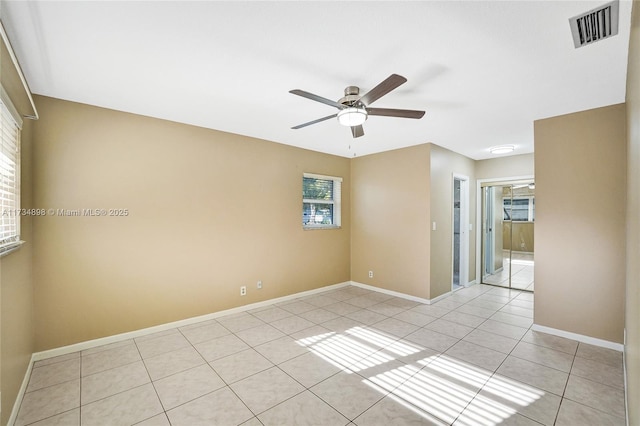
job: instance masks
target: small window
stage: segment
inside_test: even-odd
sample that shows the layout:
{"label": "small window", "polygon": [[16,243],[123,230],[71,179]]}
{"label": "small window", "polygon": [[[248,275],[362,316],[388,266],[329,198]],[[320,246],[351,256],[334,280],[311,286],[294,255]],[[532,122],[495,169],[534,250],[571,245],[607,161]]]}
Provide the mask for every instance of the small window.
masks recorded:
{"label": "small window", "polygon": [[303,185],[302,196],[303,200],[302,223],[304,228],[336,228],[341,226],[341,188],[342,178],[310,174],[305,173],[303,176]]}
{"label": "small window", "polygon": [[535,218],[535,201],[534,197],[528,197],[524,198],[513,198],[515,199],[506,198],[503,200],[504,220],[511,221],[526,221],[533,222]]}

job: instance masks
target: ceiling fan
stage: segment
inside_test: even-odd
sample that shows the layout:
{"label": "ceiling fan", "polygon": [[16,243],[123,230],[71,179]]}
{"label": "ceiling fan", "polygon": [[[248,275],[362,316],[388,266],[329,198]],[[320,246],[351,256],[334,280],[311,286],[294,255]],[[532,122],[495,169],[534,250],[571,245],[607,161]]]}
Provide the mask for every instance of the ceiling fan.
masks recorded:
{"label": "ceiling fan", "polygon": [[337,113],[292,127],[292,129],[298,129],[327,120],[337,117],[340,124],[350,127],[354,138],[363,136],[364,132],[362,124],[367,120],[368,116],[385,116],[418,119],[424,117],[425,111],[399,109],[377,108],[370,108],[369,105],[406,82],[407,79],[397,74],[393,74],[362,96],[359,93],[360,89],[356,86],[347,86],[344,91],[345,96],[337,101],[333,101],[329,99],[298,89],[291,90],[290,93],[332,106],[339,110]]}

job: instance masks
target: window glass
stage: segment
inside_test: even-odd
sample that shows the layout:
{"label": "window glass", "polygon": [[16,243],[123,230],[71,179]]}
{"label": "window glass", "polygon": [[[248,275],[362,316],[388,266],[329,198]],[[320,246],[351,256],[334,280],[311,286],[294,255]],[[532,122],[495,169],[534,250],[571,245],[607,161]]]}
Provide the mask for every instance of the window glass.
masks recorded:
{"label": "window glass", "polygon": [[533,221],[534,219],[533,198],[515,198],[512,200],[508,198],[503,199],[504,215],[504,220],[521,221]]}
{"label": "window glass", "polygon": [[302,193],[303,200],[302,223],[304,228],[334,228],[340,226],[340,216],[341,178],[308,174],[304,174]]}

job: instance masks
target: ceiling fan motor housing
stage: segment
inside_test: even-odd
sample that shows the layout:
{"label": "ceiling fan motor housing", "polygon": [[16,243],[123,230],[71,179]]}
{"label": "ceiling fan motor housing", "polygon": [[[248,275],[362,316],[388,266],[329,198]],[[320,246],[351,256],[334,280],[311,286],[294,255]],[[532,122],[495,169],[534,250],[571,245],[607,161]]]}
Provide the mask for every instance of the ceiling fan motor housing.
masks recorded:
{"label": "ceiling fan motor housing", "polygon": [[349,86],[344,89],[345,96],[337,101],[339,103],[348,106],[353,106],[360,98],[359,91],[359,87],[355,86]]}

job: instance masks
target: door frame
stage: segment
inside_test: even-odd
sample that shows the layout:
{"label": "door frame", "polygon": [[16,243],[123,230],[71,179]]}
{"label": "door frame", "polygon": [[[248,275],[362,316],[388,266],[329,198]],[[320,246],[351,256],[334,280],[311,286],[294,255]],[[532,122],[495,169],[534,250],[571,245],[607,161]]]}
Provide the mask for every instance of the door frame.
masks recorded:
{"label": "door frame", "polygon": [[535,175],[522,175],[518,176],[476,179],[476,261],[476,275],[478,284],[482,282],[482,235],[482,190],[481,186],[485,183],[494,183],[498,184],[512,181],[527,180],[535,180]]}
{"label": "door frame", "polygon": [[481,225],[482,229],[482,244],[481,246],[485,253],[483,265],[482,274],[479,278],[482,280],[485,274],[491,274],[495,273],[494,259],[495,251],[495,218],[494,220],[495,213],[493,208],[495,193],[495,187],[489,186],[482,191],[483,201],[482,211],[483,217]]}
{"label": "door frame", "polygon": [[469,259],[470,255],[469,250],[469,227],[470,221],[469,208],[470,180],[469,176],[453,173],[452,176],[452,208],[451,212],[452,222],[451,230],[452,246],[451,250],[452,254],[452,258],[451,266],[452,276],[451,289],[454,289],[453,275],[455,252],[454,234],[455,228],[455,214],[453,204],[455,197],[455,180],[460,181],[460,246],[459,283],[460,287],[467,287],[469,284]]}

